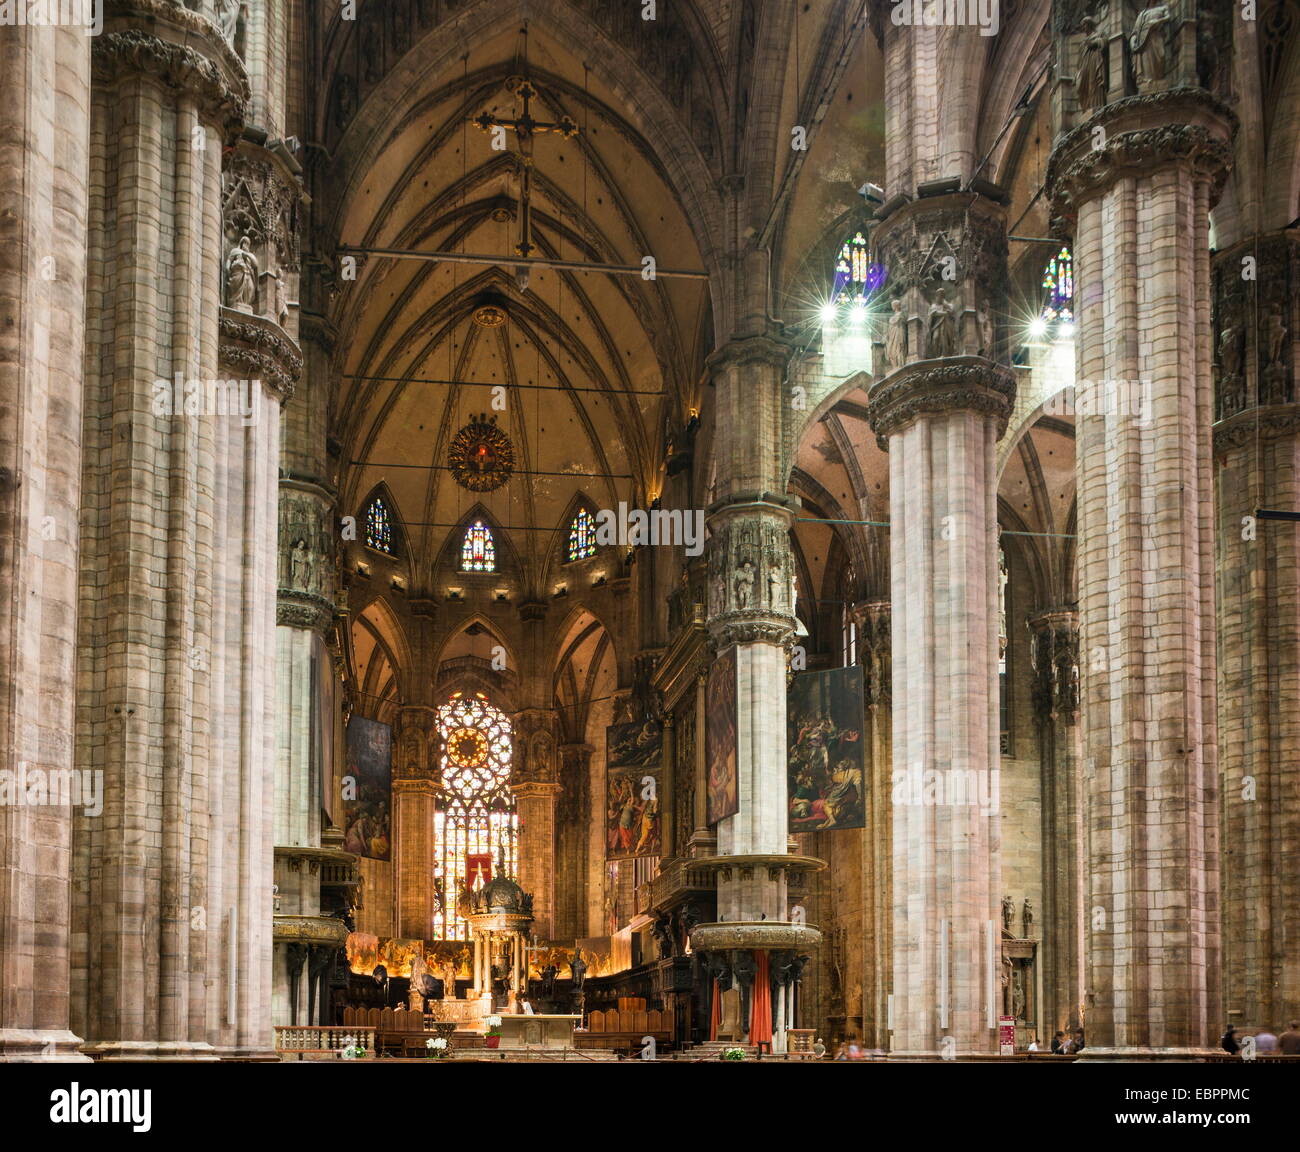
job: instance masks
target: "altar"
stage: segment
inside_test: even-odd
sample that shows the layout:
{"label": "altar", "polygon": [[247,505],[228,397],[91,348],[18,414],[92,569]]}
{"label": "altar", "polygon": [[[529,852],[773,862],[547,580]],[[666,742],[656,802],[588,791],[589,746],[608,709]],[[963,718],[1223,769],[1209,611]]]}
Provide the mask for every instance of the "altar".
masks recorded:
{"label": "altar", "polygon": [[574,1028],[581,1020],[581,1015],[537,1014],[501,1015],[500,1044],[501,1049],[523,1049],[536,1048],[553,1050],[574,1048]]}

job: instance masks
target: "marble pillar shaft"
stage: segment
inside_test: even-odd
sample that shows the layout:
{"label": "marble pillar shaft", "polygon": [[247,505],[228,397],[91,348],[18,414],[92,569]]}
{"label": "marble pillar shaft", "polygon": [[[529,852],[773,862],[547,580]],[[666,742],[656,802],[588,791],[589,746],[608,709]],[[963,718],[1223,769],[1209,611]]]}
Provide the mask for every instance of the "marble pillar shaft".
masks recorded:
{"label": "marble pillar shaft", "polygon": [[74,977],[83,991],[74,1015],[104,1057],[198,1057],[269,1046],[271,861],[270,776],[279,397],[256,378],[240,388],[242,416],[216,405],[208,382],[220,379],[218,320],[221,296],[221,148],[242,118],[248,87],[238,62],[203,18],[176,7],[139,32],[135,5],[115,3],[94,46],[87,326],[77,735],[79,763],[104,775],[105,819],[77,822]]}
{"label": "marble pillar shaft", "polygon": [[[74,768],[73,738],[82,418],[81,392],[85,310],[84,244],[88,210],[87,165],[90,99],[90,40],[81,28],[0,27],[0,212],[0,542],[0,771],[69,774]],[[92,794],[80,791],[46,804],[6,803],[0,807],[0,1060],[80,1059],[69,1025],[70,877],[74,801],[93,802]]]}
{"label": "marble pillar shaft", "polygon": [[[1212,412],[1208,219],[1229,161],[1229,114],[1209,96],[1181,90],[1106,109],[1059,140],[1048,168],[1057,213],[1073,223],[1078,311],[1077,457],[1083,749],[1090,843],[1087,1032],[1090,1055],[1200,1050],[1212,1042],[1219,1023],[1219,798],[1216,760],[1213,493],[1210,431]],[[1097,148],[1098,128],[1109,143]]]}

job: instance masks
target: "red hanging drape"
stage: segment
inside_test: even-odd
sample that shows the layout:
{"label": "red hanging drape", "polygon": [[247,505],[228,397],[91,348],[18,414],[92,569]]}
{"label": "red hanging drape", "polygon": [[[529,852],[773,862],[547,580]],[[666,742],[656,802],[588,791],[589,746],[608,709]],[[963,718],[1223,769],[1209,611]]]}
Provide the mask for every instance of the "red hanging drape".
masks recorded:
{"label": "red hanging drape", "polygon": [[720,1002],[720,989],[718,979],[713,979],[712,987],[709,1039],[712,1041],[716,1040],[721,1015]]}
{"label": "red hanging drape", "polygon": [[773,1028],[769,954],[765,951],[757,951],[750,1025],[749,1044],[754,1045],[765,1043],[770,1046],[773,1035]]}

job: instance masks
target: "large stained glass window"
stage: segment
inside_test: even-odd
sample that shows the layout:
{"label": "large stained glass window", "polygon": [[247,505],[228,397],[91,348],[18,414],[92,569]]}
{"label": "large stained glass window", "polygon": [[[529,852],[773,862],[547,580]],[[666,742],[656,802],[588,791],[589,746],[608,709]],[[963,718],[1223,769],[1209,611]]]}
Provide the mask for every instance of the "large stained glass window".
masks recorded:
{"label": "large stained glass window", "polygon": [[512,730],[509,718],[478,692],[456,692],[437,710],[441,752],[441,787],[435,806],[434,907],[432,934],[433,939],[469,939],[468,925],[457,913],[457,896],[467,880],[472,888],[499,874],[514,876],[516,870],[518,829],[514,798],[509,786],[512,766]]}
{"label": "large stained glass window", "polygon": [[1042,283],[1046,293],[1046,300],[1040,318],[1049,324],[1072,324],[1074,320],[1073,302],[1074,290],[1074,276],[1072,255],[1068,246],[1064,246],[1047,263]]}
{"label": "large stained glass window", "polygon": [[578,511],[571,523],[568,542],[567,559],[570,562],[587,558],[595,554],[596,548],[596,531],[594,519],[588,510],[584,508]]}
{"label": "large stained glass window", "polygon": [[395,555],[395,549],[392,514],[382,496],[376,495],[367,506],[364,517],[365,544],[370,548],[388,555]]}
{"label": "large stained glass window", "polygon": [[462,571],[491,573],[495,571],[495,546],[491,531],[482,520],[478,518],[466,531],[462,547],[461,566]]}

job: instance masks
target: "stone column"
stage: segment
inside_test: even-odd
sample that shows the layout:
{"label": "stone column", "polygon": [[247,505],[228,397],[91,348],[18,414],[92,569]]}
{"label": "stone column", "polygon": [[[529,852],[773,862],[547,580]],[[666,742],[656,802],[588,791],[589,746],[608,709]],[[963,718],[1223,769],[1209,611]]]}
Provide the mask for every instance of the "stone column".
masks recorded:
{"label": "stone column", "polygon": [[0,805],[0,1061],[79,1060],[78,1037],[69,1029],[70,871],[74,804],[95,818],[95,776],[76,778],[77,792],[29,805],[26,781],[72,779],[78,552],[85,285],[84,246],[88,214],[87,163],[90,102],[90,38],[78,27],[3,27],[0,31],[0,274],[0,611],[0,780],[6,781]]}
{"label": "stone column", "polygon": [[[409,939],[431,939],[434,910],[435,812],[440,776],[437,759],[439,748],[437,710],[431,707],[405,706],[397,709],[396,740],[397,761],[393,780],[394,872],[394,894],[399,935]],[[455,899],[455,893],[448,893],[448,899]]]}
{"label": "stone column", "polygon": [[232,388],[219,385],[219,314],[222,296],[222,151],[243,121],[249,89],[241,65],[208,20],[178,5],[147,0],[110,0],[103,33],[94,40],[83,480],[77,731],[79,764],[105,779],[105,818],[77,820],[73,919],[77,1025],[103,1059],[212,1059],[222,1050],[269,1050],[271,859],[269,783],[272,772],[271,686],[274,618],[275,481],[280,397],[272,380],[250,378]]}
{"label": "stone column", "polygon": [[[791,920],[787,885],[789,871],[821,868],[821,862],[789,854],[786,752],[787,650],[794,640],[794,572],[789,533],[797,500],[778,493],[780,431],[788,402],[785,372],[790,349],[765,335],[734,340],[711,357],[716,399],[717,499],[708,507],[708,630],[718,656],[712,675],[734,668],[734,682],[724,690],[735,702],[734,749],[737,811],[717,821],[717,923],[698,925],[692,932],[692,947],[704,953],[728,951],[752,964],[754,950],[806,950],[821,942],[819,930]],[[705,744],[729,735],[706,732]]]}
{"label": "stone column", "polygon": [[1039,614],[1027,621],[1031,632],[1031,656],[1034,679],[1032,697],[1039,738],[1042,790],[1043,882],[1042,947],[1044,1000],[1040,1017],[1040,1038],[1047,1038],[1059,1030],[1071,1031],[1082,1025],[1085,1006],[1084,952],[1087,851],[1084,820],[1084,793],[1080,753],[1082,731],[1079,722],[1078,612],[1067,608]]}
{"label": "stone column", "polygon": [[559,762],[559,790],[557,794],[556,863],[557,878],[554,932],[556,938],[588,936],[587,889],[589,876],[588,827],[594,811],[603,811],[604,797],[598,799],[594,807],[590,803],[590,762],[595,748],[586,744],[560,744],[558,748]]}
{"label": "stone column", "polygon": [[888,1006],[892,983],[893,952],[892,891],[892,676],[891,617],[889,601],[866,601],[853,606],[857,624],[859,661],[864,670],[865,728],[868,781],[867,823],[862,833],[863,880],[864,982],[863,992],[864,1042],[872,1048],[889,1049]]}
{"label": "stone column", "polygon": [[[1090,839],[1087,1040],[1084,1059],[1189,1057],[1207,1048],[1219,1026],[1219,811],[1216,736],[1209,216],[1231,161],[1232,111],[1198,87],[1196,21],[1183,22],[1176,42],[1152,33],[1128,70],[1111,67],[1104,97],[1089,80],[1082,89],[1058,91],[1058,136],[1047,171],[1054,212],[1074,238],[1078,357],[1077,434],[1083,750]],[[1086,34],[1059,38],[1057,55],[1085,60]],[[1101,33],[1123,34],[1122,12],[1110,5]]]}
{"label": "stone column", "polygon": [[999,882],[997,515],[995,449],[1011,410],[1015,384],[1009,370],[995,360],[1000,342],[976,318],[1003,315],[1006,274],[1005,220],[999,194],[952,193],[945,182],[936,193],[897,203],[877,228],[875,241],[901,314],[909,327],[906,354],[870,392],[870,420],[890,457],[891,569],[893,709],[892,779],[893,909],[893,1053],[906,1059],[993,1052],[997,1013]]}
{"label": "stone column", "polygon": [[524,891],[532,894],[535,931],[545,939],[554,938],[557,910],[556,872],[558,863],[557,803],[562,789],[558,780],[554,733],[555,713],[546,709],[525,709],[516,714],[513,721],[515,748],[515,767],[512,777],[512,787],[520,826],[517,879]]}
{"label": "stone column", "polygon": [[1288,927],[1300,902],[1300,875],[1287,864],[1286,847],[1300,842],[1300,535],[1294,524],[1255,520],[1256,509],[1300,510],[1300,411],[1295,388],[1296,336],[1300,331],[1300,242],[1287,232],[1252,237],[1214,256],[1212,268],[1218,416],[1214,429],[1219,659],[1218,706],[1223,848],[1223,1023],[1251,1027],[1300,1017],[1300,959]]}

